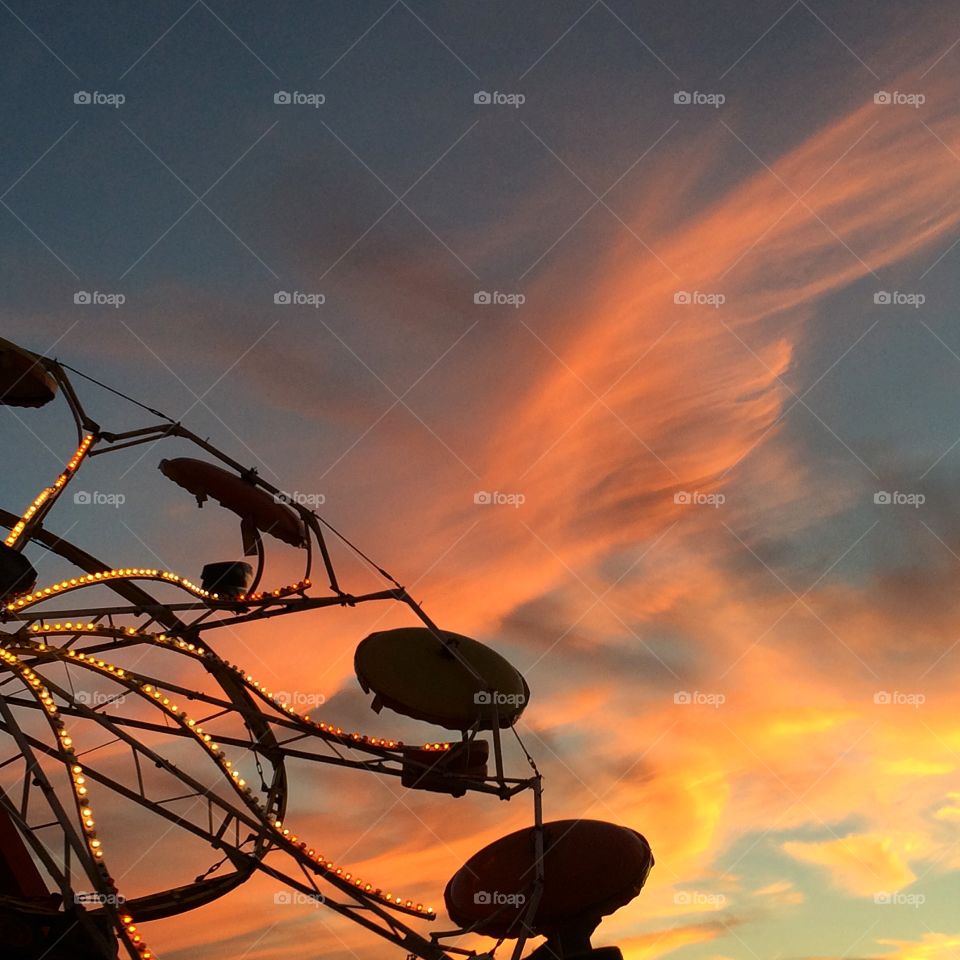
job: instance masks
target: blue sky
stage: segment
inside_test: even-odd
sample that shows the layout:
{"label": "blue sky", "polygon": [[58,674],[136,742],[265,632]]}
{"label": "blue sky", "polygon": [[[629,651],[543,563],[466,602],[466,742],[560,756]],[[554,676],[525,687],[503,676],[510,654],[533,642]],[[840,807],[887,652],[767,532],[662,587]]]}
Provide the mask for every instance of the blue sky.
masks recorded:
{"label": "blue sky", "polygon": [[[549,781],[549,816],[603,815],[647,833],[659,861],[644,895],[600,928],[630,959],[873,958],[936,960],[955,955],[957,737],[950,707],[955,678],[958,442],[960,151],[955,18],[947,4],[538,2],[179,3],[0,4],[4,122],[0,164],[1,334],[67,362],[173,415],[285,488],[324,494],[326,513],[421,597],[445,626],[482,637],[527,670],[536,701],[524,719]],[[90,465],[89,484],[127,495],[119,515],[54,516],[85,546],[135,564],[144,550],[194,574],[210,552],[235,549],[233,527],[167,491],[154,452]],[[162,956],[188,957],[202,934],[206,956],[299,956],[301,929],[329,956],[375,956],[375,944],[306,913],[276,928],[267,895],[253,885],[201,914],[157,925],[150,937]],[[317,639],[310,624],[279,637],[253,630],[247,656],[268,640],[283,654],[265,668],[283,685],[305,646],[331,707],[370,725],[348,661],[370,621],[351,613]],[[402,868],[436,898],[460,859],[526,815],[470,808],[431,856],[416,823],[364,854],[379,875]],[[18,511],[72,452],[63,408],[4,415],[4,437],[21,451],[3,473],[4,507]],[[352,811],[337,825],[312,805],[326,785],[305,773],[301,813],[318,830],[349,835],[384,799],[343,783]],[[686,711],[672,701],[677,689],[724,692],[723,709]],[[143,421],[88,384],[91,408],[124,427]],[[922,710],[877,710],[874,691],[924,692]],[[476,490],[524,494],[521,509],[478,509]],[[923,893],[921,907],[876,904],[877,892]],[[924,495],[921,508],[874,503],[882,491]],[[78,291],[124,297],[122,305],[74,303]],[[523,298],[521,305],[475,303],[479,291]],[[688,492],[723,498],[715,509],[674,498]],[[720,305],[676,302],[679,293],[724,297]],[[279,291],[324,302],[275,304]],[[276,104],[280,91],[324,102]],[[481,90],[515,103],[474,103]],[[280,554],[278,580],[296,566]],[[690,891],[724,897],[691,904]],[[675,103],[678,92],[713,102]]]}

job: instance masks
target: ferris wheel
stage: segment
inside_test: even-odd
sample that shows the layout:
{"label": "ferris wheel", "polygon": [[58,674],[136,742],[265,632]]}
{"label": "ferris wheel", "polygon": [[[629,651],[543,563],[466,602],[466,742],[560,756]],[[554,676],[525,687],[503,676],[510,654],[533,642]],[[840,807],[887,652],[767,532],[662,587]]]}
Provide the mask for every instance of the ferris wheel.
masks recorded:
{"label": "ferris wheel", "polygon": [[[589,941],[600,920],[638,895],[654,862],[647,840],[632,829],[594,820],[543,821],[541,775],[516,730],[531,693],[522,674],[492,648],[436,625],[401,584],[319,515],[174,420],[107,387],[156,419],[142,428],[112,432],[91,419],[69,374],[105,386],[67,365],[0,339],[0,406],[35,409],[63,397],[77,429],[77,446],[57,476],[18,514],[0,508],[0,525],[9,531],[0,548],[0,934],[12,960],[156,957],[143,925],[207,906],[259,873],[422,960],[493,956],[502,944],[518,960],[533,936],[547,939],[526,956],[544,960],[621,957],[617,948],[594,949]],[[454,873],[442,897],[453,929],[436,932],[439,908],[392,885],[397,878],[367,876],[325,855],[321,838],[303,837],[289,815],[293,762],[399,780],[401,788],[461,797],[468,793],[531,803],[530,825],[483,848]],[[187,441],[199,455],[161,460],[161,474],[202,503],[213,500],[239,521],[244,560],[211,560],[197,574],[149,566],[116,568],[44,525],[71,481],[90,459],[166,440]],[[428,726],[433,735],[415,744],[347,729],[303,711],[223,654],[220,640],[260,621],[366,604],[391,604],[408,611],[413,625],[370,633],[355,649],[356,678],[377,712],[385,709]],[[127,899],[121,888],[134,867],[113,870],[112,850],[136,845],[102,830],[99,809],[119,806],[163,825],[164,847],[208,852],[192,879],[140,859],[150,890]],[[330,543],[355,552],[384,583],[378,591],[352,594],[340,584]],[[302,572],[291,584],[270,583],[267,544],[277,540],[301,552]],[[33,563],[43,551],[71,571],[55,582],[41,583]],[[514,735],[527,762],[520,774],[508,772],[503,739]],[[484,953],[460,945],[469,933],[496,941]],[[327,585],[322,593],[313,584],[317,570]]]}

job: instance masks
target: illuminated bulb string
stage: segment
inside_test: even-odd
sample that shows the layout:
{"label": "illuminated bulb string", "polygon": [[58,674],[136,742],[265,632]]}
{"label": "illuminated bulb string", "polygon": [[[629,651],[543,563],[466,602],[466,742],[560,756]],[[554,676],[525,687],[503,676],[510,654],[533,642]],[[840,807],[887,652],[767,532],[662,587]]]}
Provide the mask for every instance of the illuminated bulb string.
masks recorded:
{"label": "illuminated bulb string", "polygon": [[[265,686],[237,666],[223,660],[202,646],[163,634],[142,632],[130,627],[122,629],[107,629],[98,624],[87,622],[47,623],[32,624],[29,631],[38,636],[50,636],[92,633],[109,636],[116,635],[144,640],[173,649],[198,659],[214,662],[230,670],[246,688],[297,722],[326,739],[335,740],[346,745],[357,744],[391,750],[400,749],[404,747],[403,741],[373,737],[357,732],[350,732],[332,724],[313,720],[309,714],[300,714],[291,706],[277,699]],[[419,748],[425,751],[441,753],[451,751],[452,745],[448,742],[425,743]]]}
{"label": "illuminated bulb string", "polygon": [[201,599],[223,603],[252,603],[267,602],[302,592],[311,586],[311,580],[305,579],[271,591],[264,591],[248,594],[239,594],[221,598],[218,593],[208,591],[184,577],[169,571],[147,568],[118,568],[70,578],[23,595],[5,605],[6,612],[16,612],[32,606],[50,597],[100,583],[116,580],[151,580],[173,584]]}
{"label": "illuminated bulb string", "polygon": [[[223,755],[220,747],[209,733],[174,702],[153,685],[99,658],[69,649],[67,657],[84,666],[95,670],[142,694],[151,700],[182,728],[193,736],[196,742],[211,755],[242,800],[259,814],[270,829],[277,843],[296,856],[306,856],[319,872],[329,877],[334,876],[350,884],[358,892],[390,907],[412,915],[431,919],[435,917],[434,909],[377,888],[314,851],[282,825],[280,819],[266,820],[267,811],[230,760]],[[62,650],[39,645],[37,649],[62,657]]]}
{"label": "illuminated bulb string", "polygon": [[[97,834],[96,823],[83,769],[73,747],[73,742],[63,722],[52,696],[40,677],[20,661],[18,657],[0,647],[0,659],[18,672],[41,704],[58,739],[61,752],[70,759],[69,769],[77,811],[79,815],[84,838],[102,882],[118,902],[123,902],[118,893],[117,887],[105,864],[103,846]],[[143,960],[150,960],[156,956],[146,945],[130,915],[124,914],[119,916],[123,936],[130,941]],[[122,676],[123,672],[113,668],[112,672]]]}
{"label": "illuminated bulb string", "polygon": [[94,439],[93,435],[87,435],[83,439],[79,447],[72,458],[52,486],[44,488],[34,500],[11,530],[5,541],[5,545],[9,547],[15,546],[21,534],[36,514],[50,498],[56,496],[67,483],[79,467],[86,455]]}

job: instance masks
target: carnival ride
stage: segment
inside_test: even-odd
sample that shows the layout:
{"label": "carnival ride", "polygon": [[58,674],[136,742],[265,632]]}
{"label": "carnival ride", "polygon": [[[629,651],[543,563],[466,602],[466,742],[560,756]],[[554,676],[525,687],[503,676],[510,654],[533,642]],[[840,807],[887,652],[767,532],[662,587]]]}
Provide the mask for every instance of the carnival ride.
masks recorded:
{"label": "carnival ride", "polygon": [[[423,960],[491,956],[508,939],[516,960],[534,935],[547,939],[527,956],[541,960],[620,957],[617,948],[593,949],[589,938],[601,919],[639,894],[654,860],[644,837],[624,827],[592,820],[543,822],[541,775],[515,729],[531,693],[522,675],[490,647],[437,626],[399,583],[318,514],[172,419],[66,365],[0,339],[0,406],[40,408],[62,394],[77,428],[77,449],[52,484],[43,488],[20,516],[0,508],[0,522],[10,531],[0,546],[0,768],[18,791],[0,790],[0,936],[12,960],[154,957],[140,925],[206,906],[260,873]],[[453,876],[443,897],[455,930],[421,932],[438,914],[431,906],[330,859],[287,822],[292,760],[398,779],[403,788],[459,796],[475,792],[508,801],[526,793],[532,800],[532,824],[482,849]],[[189,442],[210,459],[178,458],[160,461],[162,474],[202,502],[213,499],[239,519],[245,559],[207,562],[197,579],[154,566],[114,568],[44,525],[77,472],[93,458],[171,439]],[[411,744],[352,731],[301,712],[214,648],[214,638],[268,619],[371,603],[405,605],[418,625],[372,633],[357,646],[354,665],[361,688],[374,694],[372,706],[455,732],[456,737]],[[117,885],[95,811],[103,795],[151,814],[215,850],[219,859],[190,881],[171,883],[162,870],[152,870],[152,890],[126,900]],[[160,419],[148,426],[112,433],[87,415],[68,370]],[[353,551],[386,583],[383,589],[354,595],[341,589],[328,541]],[[269,539],[302,551],[303,573],[287,586],[262,586]],[[71,575],[41,586],[27,550],[51,553],[70,566]],[[530,768],[523,776],[507,775],[503,739],[506,732],[515,735]],[[483,953],[457,945],[471,932],[496,939],[495,946]],[[320,567],[329,591],[315,596],[312,575]],[[99,763],[96,754],[106,748],[111,763]],[[120,753],[129,776],[116,773]],[[107,601],[84,606],[85,594]]]}

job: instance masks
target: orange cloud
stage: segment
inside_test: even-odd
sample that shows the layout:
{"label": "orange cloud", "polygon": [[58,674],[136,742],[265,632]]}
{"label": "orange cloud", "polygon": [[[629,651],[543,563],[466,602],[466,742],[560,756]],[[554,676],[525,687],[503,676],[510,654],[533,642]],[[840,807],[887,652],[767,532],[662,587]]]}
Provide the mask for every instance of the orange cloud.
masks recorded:
{"label": "orange cloud", "polygon": [[[952,769],[960,744],[951,706],[932,697],[923,711],[882,712],[871,697],[883,681],[851,675],[849,664],[877,636],[876,585],[816,586],[804,607],[752,552],[774,517],[781,537],[838,514],[854,492],[821,496],[810,482],[810,470],[782,435],[781,416],[792,400],[787,381],[821,299],[882,267],[944,242],[960,221],[960,164],[905,112],[876,113],[867,106],[833,122],[765,169],[760,167],[689,220],[664,227],[651,242],[670,270],[624,246],[597,265],[602,281],[575,305],[553,301],[549,271],[529,298],[546,306],[524,314],[525,363],[501,393],[502,352],[469,356],[480,372],[451,367],[474,391],[467,406],[476,413],[461,440],[482,475],[476,480],[443,454],[434,470],[424,466],[408,425],[374,451],[391,469],[360,449],[348,469],[389,489],[365,500],[359,542],[378,540],[389,569],[424,574],[414,591],[442,624],[480,633],[504,630],[531,679],[535,696],[522,732],[548,777],[548,817],[588,814],[631,823],[650,836],[658,861],[644,896],[646,916],[659,923],[679,913],[673,893],[712,872],[733,873],[742,866],[733,846],[809,826],[833,830],[850,815],[866,821],[862,831],[819,842],[775,841],[793,859],[825,868],[834,884],[853,897],[902,888],[916,879],[914,863],[932,855],[957,806],[937,779]],[[490,806],[411,795],[396,807],[390,789],[303,777],[294,781],[304,837],[362,838],[350,865],[385,882],[412,878],[437,901],[447,878],[472,851],[530,816],[520,804]],[[266,628],[217,641],[232,659],[264,658],[278,687],[308,674],[332,693],[352,686],[349,641],[381,615],[346,611],[322,637],[311,623],[280,637]],[[302,954],[301,930],[270,932],[282,918],[260,881],[219,906],[227,930],[264,930],[277,951]],[[726,935],[727,920],[636,934],[632,909],[608,925],[621,932],[626,960],[655,957]],[[203,943],[208,956],[229,955],[228,935],[199,916],[175,920],[177,950]],[[305,910],[302,929],[343,951],[375,949],[365,935]],[[906,960],[943,957],[956,942],[941,934],[918,942],[888,941]],[[479,487],[524,493],[521,508],[474,506],[471,494]],[[677,492],[727,496],[723,513],[676,503]],[[674,178],[668,162],[649,179],[650,202],[666,202]],[[960,117],[941,116],[934,122],[946,147],[960,149]],[[724,294],[722,307],[673,303],[676,291]],[[726,698],[717,707],[674,702],[673,692],[695,690]],[[798,891],[775,883],[753,894],[778,903],[797,904]],[[364,397],[341,414],[356,422]],[[391,724],[363,709],[373,730]],[[526,607],[539,601],[544,606],[521,624]],[[946,668],[930,687],[953,682]]]}
{"label": "orange cloud", "polygon": [[957,955],[960,944],[960,937],[939,933],[931,932],[923,935],[919,941],[884,939],[878,940],[878,943],[896,948],[895,953],[884,953],[881,960],[953,960]]}
{"label": "orange cloud", "polygon": [[[705,943],[725,934],[729,928],[723,923],[705,923],[671,928],[647,934],[636,936],[621,940],[619,944],[624,955],[624,960],[649,960],[670,954],[674,951],[694,944]],[[597,937],[597,942],[601,942],[601,938]]]}
{"label": "orange cloud", "polygon": [[870,896],[877,893],[898,891],[912,883],[917,878],[907,863],[911,853],[919,845],[915,839],[870,835],[851,835],[835,840],[812,843],[792,841],[783,844],[783,850],[799,860],[827,868],[835,884],[857,896]]}

